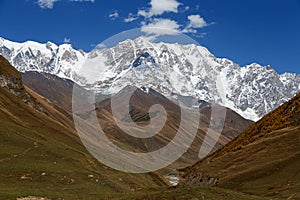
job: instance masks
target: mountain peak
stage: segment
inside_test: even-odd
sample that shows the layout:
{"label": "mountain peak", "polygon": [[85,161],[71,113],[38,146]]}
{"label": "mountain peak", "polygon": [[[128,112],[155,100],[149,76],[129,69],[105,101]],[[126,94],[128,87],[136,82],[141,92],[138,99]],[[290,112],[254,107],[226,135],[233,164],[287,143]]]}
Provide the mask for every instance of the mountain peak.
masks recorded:
{"label": "mountain peak", "polygon": [[49,48],[53,49],[57,49],[58,47],[56,44],[50,41],[49,40],[46,44],[46,47]]}
{"label": "mountain peak", "polygon": [[72,44],[64,43],[62,44],[61,44],[57,47],[60,49],[73,49]]}

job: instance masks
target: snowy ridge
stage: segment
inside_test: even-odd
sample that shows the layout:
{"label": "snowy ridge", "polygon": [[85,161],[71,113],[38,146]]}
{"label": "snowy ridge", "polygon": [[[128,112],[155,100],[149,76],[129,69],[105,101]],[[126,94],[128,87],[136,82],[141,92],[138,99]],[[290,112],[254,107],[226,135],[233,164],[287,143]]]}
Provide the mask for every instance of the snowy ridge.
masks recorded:
{"label": "snowy ridge", "polygon": [[50,73],[60,77],[70,79],[81,85],[105,94],[111,94],[117,92],[127,85],[134,85],[138,87],[152,88],[167,96],[178,94],[185,96],[190,96],[200,100],[217,103],[229,107],[248,119],[257,120],[295,95],[300,91],[300,75],[286,73],[279,75],[269,66],[262,66],[256,63],[242,67],[232,61],[225,58],[217,58],[206,48],[201,46],[161,43],[152,43],[142,38],[138,38],[134,40],[126,40],[111,48],[96,50],[88,53],[73,49],[71,45],[65,44],[58,46],[50,42],[43,44],[34,42],[16,43],[0,38],[0,54],[7,58],[12,65],[22,72],[27,71],[34,71]]}
{"label": "snowy ridge", "polygon": [[7,60],[21,72],[29,71],[33,71],[44,72],[54,74],[59,76],[59,77],[71,79],[77,81],[76,73],[72,73],[79,70],[86,57],[86,53],[80,50],[74,50],[70,44],[63,44],[59,46],[51,42],[47,42],[46,44],[42,44],[32,41],[27,41],[23,43],[11,42],[11,41],[0,38],[0,54],[4,56]]}

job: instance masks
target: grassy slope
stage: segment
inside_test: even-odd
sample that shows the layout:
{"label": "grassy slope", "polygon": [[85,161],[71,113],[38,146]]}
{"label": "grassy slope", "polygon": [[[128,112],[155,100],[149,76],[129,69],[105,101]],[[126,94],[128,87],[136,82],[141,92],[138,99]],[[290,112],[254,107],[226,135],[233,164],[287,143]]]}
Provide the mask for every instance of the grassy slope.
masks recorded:
{"label": "grassy slope", "polygon": [[[125,192],[128,193],[145,188],[155,188],[166,185],[160,177],[153,173],[140,175],[123,173],[110,169],[93,159],[83,146],[70,123],[67,113],[61,113],[61,110],[53,106],[34,92],[27,89],[34,98],[44,109],[45,113],[41,113],[24,103],[20,99],[9,92],[6,89],[0,88],[0,177],[0,199],[16,199],[16,197],[33,195],[37,196],[58,197],[63,197],[66,199],[87,199],[91,198],[96,199],[119,195]],[[21,77],[5,60],[1,59],[0,68],[1,74],[10,77]],[[88,175],[93,175],[93,177],[88,177]]]}
{"label": "grassy slope", "polygon": [[0,55],[0,75],[13,77],[17,77],[20,78],[21,76],[19,72],[14,68],[10,65],[10,64],[4,57]]}
{"label": "grassy slope", "polygon": [[[112,170],[100,164],[92,158],[81,144],[78,138],[74,133],[57,122],[42,114],[37,112],[30,107],[23,103],[5,90],[0,87],[0,136],[1,140],[0,151],[0,199],[13,199],[18,196],[35,195],[45,195],[49,197],[63,197],[67,199],[73,199],[78,196],[85,197],[103,197],[113,195],[120,192],[128,192],[142,188],[157,187],[165,184],[154,174],[142,175],[126,174]],[[87,178],[90,174],[94,175],[94,178]],[[47,173],[43,177],[42,173]]]}
{"label": "grassy slope", "polygon": [[210,199],[223,200],[267,200],[268,198],[254,196],[232,191],[230,190],[213,187],[209,187],[201,186],[199,187],[184,187],[173,189],[175,188],[162,188],[154,191],[152,190],[142,191],[133,195],[128,195],[117,198],[115,199],[122,199],[155,200],[160,199],[167,200],[191,199],[195,200],[206,199],[212,200]]}
{"label": "grassy slope", "polygon": [[197,184],[197,173],[202,170],[209,174],[212,177],[216,177],[220,178],[219,182],[219,186],[251,194],[280,198],[281,199],[296,199],[300,198],[300,145],[300,119],[299,115],[300,111],[300,93],[297,96],[266,116],[258,122],[246,129],[240,136],[220,150],[193,166],[186,175],[185,180],[185,184]]}

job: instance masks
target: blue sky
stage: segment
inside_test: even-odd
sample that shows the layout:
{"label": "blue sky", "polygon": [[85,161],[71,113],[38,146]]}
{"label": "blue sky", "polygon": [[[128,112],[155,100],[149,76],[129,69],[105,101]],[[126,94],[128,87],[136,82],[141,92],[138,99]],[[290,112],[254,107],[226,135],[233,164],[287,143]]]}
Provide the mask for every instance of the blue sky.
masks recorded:
{"label": "blue sky", "polygon": [[200,44],[206,47],[216,56],[229,58],[241,65],[257,62],[263,65],[270,65],[280,73],[287,72],[293,72],[300,73],[300,0],[208,0],[90,0],[0,0],[0,13],[1,23],[0,36],[7,39],[20,42],[28,40],[32,40],[44,43],[50,41],[59,44],[66,42],[71,43],[74,48],[89,51],[104,40],[123,31],[135,28],[141,28],[148,34],[166,34],[164,33],[152,33],[151,27],[161,26],[172,30],[174,34],[179,33],[184,33],[191,37]]}

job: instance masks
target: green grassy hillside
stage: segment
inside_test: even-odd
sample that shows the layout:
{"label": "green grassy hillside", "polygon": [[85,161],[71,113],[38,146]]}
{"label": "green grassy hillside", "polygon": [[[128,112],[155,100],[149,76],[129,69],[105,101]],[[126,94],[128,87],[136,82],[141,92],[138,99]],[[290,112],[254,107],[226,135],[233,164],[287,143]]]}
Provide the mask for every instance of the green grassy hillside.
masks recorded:
{"label": "green grassy hillside", "polygon": [[[11,93],[8,89],[0,87],[0,195],[0,199],[13,199],[24,196],[46,196],[50,198],[79,199],[98,199],[119,196],[124,193],[132,193],[142,189],[151,188],[156,188],[167,185],[159,176],[154,173],[144,174],[129,174],[118,172],[103,165],[96,160],[87,152],[73,128],[73,124],[67,125],[71,121],[67,117],[67,113],[60,113],[61,110],[44,100],[32,91],[28,91],[31,96],[30,101],[34,101],[38,103],[42,109],[39,111],[30,106],[32,102],[23,103],[22,99]],[[11,77],[15,75],[15,71],[5,62],[1,62],[0,67],[1,71],[5,71],[7,77]]]}

